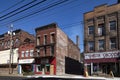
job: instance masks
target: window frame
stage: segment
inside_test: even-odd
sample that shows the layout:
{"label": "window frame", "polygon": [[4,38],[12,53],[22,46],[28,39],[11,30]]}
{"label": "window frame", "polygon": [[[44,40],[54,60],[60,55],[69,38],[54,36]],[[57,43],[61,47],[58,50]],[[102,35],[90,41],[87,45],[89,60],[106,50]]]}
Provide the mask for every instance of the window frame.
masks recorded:
{"label": "window frame", "polygon": [[[94,26],[95,25],[90,25],[92,26],[88,26],[88,35],[94,35],[95,32],[93,31],[95,31]],[[93,29],[90,29],[91,28]]]}
{"label": "window frame", "polygon": [[[98,40],[98,50],[100,50],[100,51],[105,49],[105,44],[104,46],[105,40],[101,39],[103,40]],[[102,41],[102,44],[99,43]]]}
{"label": "window frame", "polygon": [[[116,30],[117,24],[116,24],[117,23],[116,20],[113,20],[113,21],[109,21],[109,29],[110,31]],[[116,22],[111,24],[111,22]],[[111,29],[111,27],[115,29]],[[115,26],[113,27],[113,25]],[[115,24],[115,25],[114,24]],[[112,25],[112,26],[111,26]]]}
{"label": "window frame", "polygon": [[[88,47],[89,51],[90,51],[94,51],[95,47],[95,45],[94,41],[90,41],[88,41]],[[91,42],[92,42],[92,47],[91,46]],[[93,49],[92,50],[90,49],[92,48]]]}

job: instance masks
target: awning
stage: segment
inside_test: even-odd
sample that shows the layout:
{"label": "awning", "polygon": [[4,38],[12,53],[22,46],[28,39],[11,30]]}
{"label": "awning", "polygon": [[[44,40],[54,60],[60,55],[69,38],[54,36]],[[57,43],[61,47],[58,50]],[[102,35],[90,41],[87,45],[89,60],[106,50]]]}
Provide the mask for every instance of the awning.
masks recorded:
{"label": "awning", "polygon": [[86,58],[85,63],[101,63],[114,62],[118,62],[117,58],[105,58],[101,59],[87,59]]}
{"label": "awning", "polygon": [[33,59],[21,59],[20,61],[19,59],[19,64],[29,64],[34,63],[35,60]]}

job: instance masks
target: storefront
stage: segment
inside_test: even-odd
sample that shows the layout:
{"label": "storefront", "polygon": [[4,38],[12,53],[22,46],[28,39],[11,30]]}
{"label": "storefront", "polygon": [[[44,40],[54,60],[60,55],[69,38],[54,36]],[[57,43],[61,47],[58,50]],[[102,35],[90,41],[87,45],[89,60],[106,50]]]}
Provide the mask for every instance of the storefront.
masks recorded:
{"label": "storefront", "polygon": [[18,72],[19,74],[28,75],[26,74],[30,75],[28,74],[34,74],[34,59],[20,59],[19,61],[18,68]]}
{"label": "storefront", "polygon": [[87,66],[89,74],[92,74],[90,75],[95,74],[106,74],[104,75],[109,74],[110,74],[110,70],[111,71],[115,74],[113,75],[118,75],[119,71],[119,63],[118,58],[120,55],[120,51],[113,51],[109,52],[105,52],[91,53],[85,53],[85,62]]}
{"label": "storefront", "polygon": [[55,58],[39,58],[37,59],[36,57],[35,64],[35,74],[43,74],[44,76],[44,74],[48,75],[52,75],[56,74],[56,62]]}

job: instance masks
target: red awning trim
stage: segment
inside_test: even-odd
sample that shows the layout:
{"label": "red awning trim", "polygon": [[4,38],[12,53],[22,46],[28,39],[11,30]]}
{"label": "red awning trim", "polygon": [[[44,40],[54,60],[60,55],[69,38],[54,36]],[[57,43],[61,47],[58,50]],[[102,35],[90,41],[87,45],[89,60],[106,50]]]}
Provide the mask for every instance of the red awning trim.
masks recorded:
{"label": "red awning trim", "polygon": [[85,63],[97,63],[110,62],[118,62],[117,58],[105,58],[101,59],[89,59],[85,60]]}

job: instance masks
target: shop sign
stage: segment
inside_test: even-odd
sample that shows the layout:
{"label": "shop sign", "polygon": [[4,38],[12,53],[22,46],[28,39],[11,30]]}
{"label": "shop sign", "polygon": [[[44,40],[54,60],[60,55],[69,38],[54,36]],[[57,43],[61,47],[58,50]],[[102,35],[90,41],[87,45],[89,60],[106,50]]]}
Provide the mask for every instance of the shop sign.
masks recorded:
{"label": "shop sign", "polygon": [[32,63],[34,62],[34,59],[21,59],[20,61],[19,59],[19,64],[23,64]]}
{"label": "shop sign", "polygon": [[109,52],[105,52],[93,53],[85,53],[85,59],[94,59],[107,58],[118,58],[120,55],[120,51],[113,51]]}

